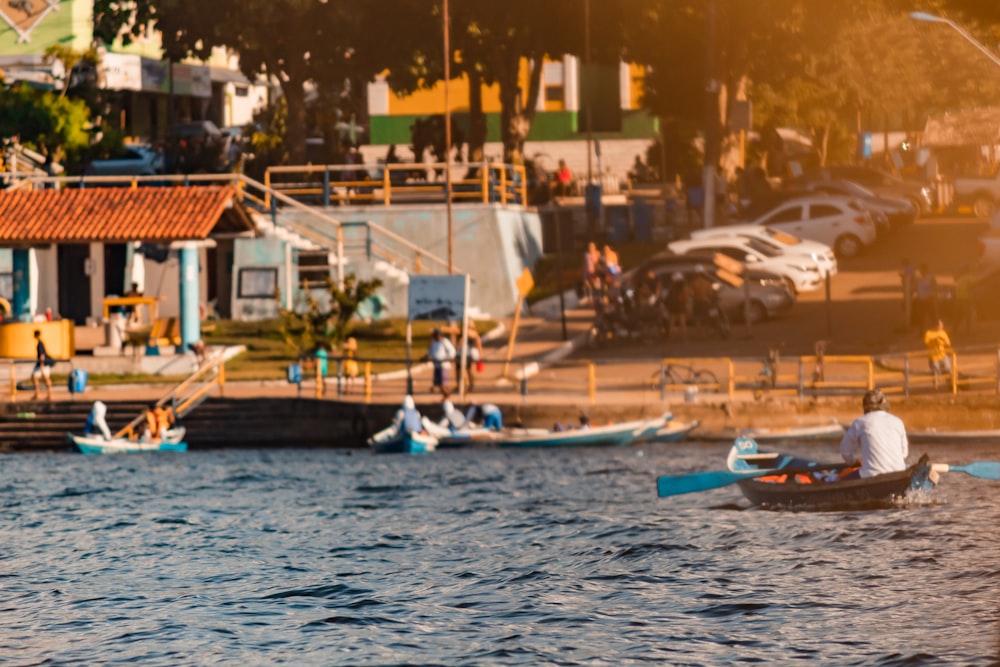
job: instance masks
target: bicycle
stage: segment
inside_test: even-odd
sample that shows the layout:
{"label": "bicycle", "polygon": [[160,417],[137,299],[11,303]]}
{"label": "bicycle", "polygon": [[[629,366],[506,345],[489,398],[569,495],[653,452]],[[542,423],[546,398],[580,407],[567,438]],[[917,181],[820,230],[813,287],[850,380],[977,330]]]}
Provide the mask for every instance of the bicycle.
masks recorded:
{"label": "bicycle", "polygon": [[784,343],[769,346],[767,357],[763,362],[762,368],[756,379],[755,385],[753,389],[753,395],[755,400],[759,400],[766,392],[775,389],[777,385],[780,357],[780,352]]}
{"label": "bicycle", "polygon": [[714,388],[719,386],[718,378],[713,372],[707,369],[697,369],[692,366],[677,364],[668,364],[660,370],[654,372],[651,377],[659,384],[664,386],[675,385],[691,385]]}

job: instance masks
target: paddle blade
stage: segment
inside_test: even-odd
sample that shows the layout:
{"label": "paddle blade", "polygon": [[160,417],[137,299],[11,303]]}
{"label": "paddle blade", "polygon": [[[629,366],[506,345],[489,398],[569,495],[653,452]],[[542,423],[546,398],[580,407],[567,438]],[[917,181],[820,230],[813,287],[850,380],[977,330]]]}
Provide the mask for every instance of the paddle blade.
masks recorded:
{"label": "paddle blade", "polygon": [[975,462],[964,465],[936,464],[932,465],[932,470],[939,472],[963,472],[971,476],[979,478],[1000,481],[1000,462]]}
{"label": "paddle blade", "polygon": [[695,473],[680,475],[660,476],[657,481],[658,497],[666,497],[708,490],[733,484],[741,480],[764,476],[777,471],[766,468],[765,470],[734,472],[724,470]]}

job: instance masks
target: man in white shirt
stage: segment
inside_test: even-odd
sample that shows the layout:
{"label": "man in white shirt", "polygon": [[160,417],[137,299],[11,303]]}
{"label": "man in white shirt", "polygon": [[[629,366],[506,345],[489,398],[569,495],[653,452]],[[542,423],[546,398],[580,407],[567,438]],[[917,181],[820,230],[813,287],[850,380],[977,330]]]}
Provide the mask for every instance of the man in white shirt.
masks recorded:
{"label": "man in white shirt", "polygon": [[446,366],[456,358],[456,350],[451,341],[443,336],[440,329],[435,328],[432,333],[432,337],[428,351],[428,357],[433,364],[433,380],[431,392],[439,391],[443,394],[446,390]]}
{"label": "man in white shirt", "polygon": [[[881,474],[905,470],[908,453],[908,442],[904,424],[900,419],[888,412],[889,404],[888,398],[878,389],[866,392],[863,398],[864,415],[854,420],[848,428],[840,444],[840,452],[847,463],[860,463],[859,477],[866,478]],[[850,474],[841,479],[851,478]]]}

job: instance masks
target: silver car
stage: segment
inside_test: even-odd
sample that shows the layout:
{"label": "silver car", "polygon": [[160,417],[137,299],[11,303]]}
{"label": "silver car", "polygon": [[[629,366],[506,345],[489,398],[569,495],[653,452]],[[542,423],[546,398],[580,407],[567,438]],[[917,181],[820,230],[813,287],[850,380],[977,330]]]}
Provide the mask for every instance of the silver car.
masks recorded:
{"label": "silver car", "polygon": [[746,284],[736,286],[727,281],[713,261],[711,256],[660,254],[649,259],[636,270],[635,276],[643,276],[651,270],[662,285],[668,284],[672,273],[681,272],[686,280],[690,280],[699,265],[707,272],[716,286],[720,305],[732,321],[742,321],[747,314],[752,324],[768,318],[773,318],[789,310],[796,303],[796,297],[789,289],[787,283],[782,276],[770,272],[744,268],[741,275]]}
{"label": "silver car", "polygon": [[111,159],[95,160],[88,165],[85,171],[85,175],[104,176],[145,176],[162,174],[164,170],[164,162],[162,154],[153,148],[145,146],[133,145],[126,147],[120,156]]}

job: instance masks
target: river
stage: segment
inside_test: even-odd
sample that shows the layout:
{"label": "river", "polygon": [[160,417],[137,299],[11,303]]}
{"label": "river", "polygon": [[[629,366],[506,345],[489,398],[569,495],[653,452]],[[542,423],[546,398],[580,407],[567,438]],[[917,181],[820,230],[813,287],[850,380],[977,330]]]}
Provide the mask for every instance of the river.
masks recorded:
{"label": "river", "polygon": [[[93,457],[65,454],[4,455],[0,480],[0,663],[7,665],[272,665],[696,665],[813,663],[835,665],[993,665],[1000,653],[1000,484],[950,472],[931,496],[900,509],[848,512],[777,512],[750,508],[736,486],[666,499],[656,498],[656,475],[719,468],[726,446],[687,443],[598,449],[442,451],[428,456],[376,456],[362,450],[249,450]],[[956,464],[1000,458],[1000,447],[927,447],[934,461]],[[832,445],[793,448],[793,452],[827,458],[836,455]]]}

